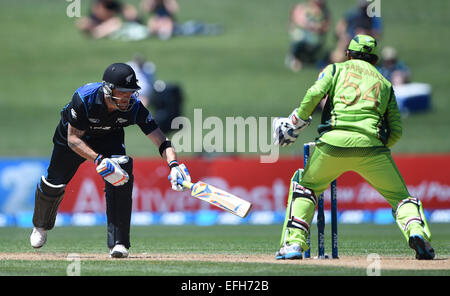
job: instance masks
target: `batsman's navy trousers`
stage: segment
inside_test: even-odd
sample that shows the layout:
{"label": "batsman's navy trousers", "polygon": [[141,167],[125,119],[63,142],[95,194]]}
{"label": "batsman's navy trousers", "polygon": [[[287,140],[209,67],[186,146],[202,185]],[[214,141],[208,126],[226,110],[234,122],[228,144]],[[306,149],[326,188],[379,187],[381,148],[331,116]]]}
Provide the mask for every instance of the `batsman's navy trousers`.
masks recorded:
{"label": "batsman's navy trousers", "polygon": [[[117,244],[123,244],[126,248],[130,248],[130,241],[129,237],[132,206],[133,174],[133,161],[131,157],[128,163],[120,165],[129,175],[129,181],[125,184],[121,186],[114,186],[105,181],[106,212],[107,218],[107,244],[109,248],[113,248]],[[47,181],[54,185],[64,184],[68,184],[76,172],[78,167],[86,160],[76,153],[68,146],[55,143],[47,173]],[[102,154],[106,157],[113,155],[126,155],[123,130],[118,131],[104,136],[84,139],[87,144],[95,151]]]}

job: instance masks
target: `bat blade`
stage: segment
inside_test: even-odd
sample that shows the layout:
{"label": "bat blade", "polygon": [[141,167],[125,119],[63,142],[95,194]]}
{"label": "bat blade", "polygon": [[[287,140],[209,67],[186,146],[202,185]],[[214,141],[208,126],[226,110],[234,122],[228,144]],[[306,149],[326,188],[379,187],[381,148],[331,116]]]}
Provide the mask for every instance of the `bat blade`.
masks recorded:
{"label": "bat blade", "polygon": [[191,195],[199,199],[207,202],[213,205],[229,212],[242,218],[246,217],[251,209],[252,205],[251,203],[232,194],[209,184],[200,181],[194,184],[189,182],[183,181],[183,186],[191,189]]}

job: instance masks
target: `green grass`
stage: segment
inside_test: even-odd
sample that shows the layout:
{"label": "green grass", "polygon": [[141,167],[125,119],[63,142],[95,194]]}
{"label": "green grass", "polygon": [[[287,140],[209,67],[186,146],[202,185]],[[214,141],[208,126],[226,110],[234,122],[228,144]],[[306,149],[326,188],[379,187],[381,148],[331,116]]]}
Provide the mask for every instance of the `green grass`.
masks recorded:
{"label": "green grass", "polygon": [[[217,116],[223,119],[228,116],[258,117],[285,116],[298,105],[305,91],[317,77],[317,69],[311,68],[296,74],[285,68],[284,59],[288,46],[287,25],[288,11],[297,0],[274,1],[270,0],[237,1],[203,0],[181,1],[180,21],[192,19],[224,25],[225,31],[223,35],[206,37],[175,38],[169,41],[149,40],[128,43],[119,41],[85,39],[75,28],[75,19],[67,17],[65,13],[68,2],[53,0],[2,0],[0,19],[2,46],[0,57],[0,131],[4,139],[0,146],[0,156],[49,156],[51,149],[51,140],[62,107],[69,101],[74,90],[86,82],[99,81],[106,66],[115,61],[127,61],[137,52],[143,53],[156,64],[158,78],[181,85],[185,94],[184,114],[192,120],[194,108],[202,108],[204,117]],[[450,67],[450,60],[446,58],[450,40],[444,37],[448,34],[450,4],[447,0],[433,1],[410,0],[406,6],[404,1],[383,1],[381,7],[385,30],[380,44],[396,46],[402,59],[412,68],[413,80],[430,83],[433,88],[433,108],[430,112],[404,118],[404,135],[393,152],[450,152],[450,143],[447,128],[450,124],[448,92],[448,78],[445,71]],[[137,128],[128,128],[127,139],[128,154],[139,156],[158,156],[157,152]],[[334,24],[355,1],[328,1]],[[303,133],[302,141],[312,140],[317,134],[312,126]],[[333,35],[329,32],[327,48],[331,49],[334,45]],[[291,147],[280,151],[291,155],[297,148]],[[87,1],[81,1],[83,14],[87,11]],[[317,126],[320,116],[316,114],[312,125]]]}
{"label": "green grass", "polygon": [[[131,235],[132,241],[131,254],[150,254],[173,253],[183,254],[187,257],[191,254],[231,254],[235,255],[256,254],[272,255],[278,248],[281,225],[257,226],[246,225],[244,226],[216,226],[208,227],[186,226],[168,226],[132,227]],[[335,266],[320,266],[300,264],[287,265],[270,263],[216,262],[179,261],[101,260],[97,261],[81,260],[81,275],[139,275],[180,276],[184,275],[265,276],[283,275],[287,276],[306,275],[366,275],[366,268],[346,268]],[[30,230],[21,228],[0,228],[0,237],[4,238],[0,247],[0,252],[77,253],[103,253],[107,254],[105,227],[60,227],[49,232],[47,244],[39,251],[32,250],[28,242]],[[414,253],[407,245],[400,232],[394,224],[386,225],[339,225],[339,253],[341,258],[348,256],[366,256],[372,253],[377,253],[382,257],[398,257],[413,258]],[[63,259],[59,261],[41,261],[37,264],[26,260],[0,260],[0,275],[65,275],[69,262]],[[438,259],[448,258],[450,254],[449,224],[432,224],[433,243]],[[382,270],[382,275],[450,275],[450,269],[445,270]]]}

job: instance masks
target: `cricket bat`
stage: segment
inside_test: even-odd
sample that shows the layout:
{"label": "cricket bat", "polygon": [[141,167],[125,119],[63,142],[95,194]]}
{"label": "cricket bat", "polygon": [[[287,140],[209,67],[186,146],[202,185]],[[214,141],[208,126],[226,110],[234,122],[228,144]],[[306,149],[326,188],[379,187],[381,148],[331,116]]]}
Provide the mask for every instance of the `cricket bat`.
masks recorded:
{"label": "cricket bat", "polygon": [[191,190],[191,195],[203,201],[205,201],[213,205],[229,212],[242,218],[246,217],[252,207],[251,203],[234,195],[227,192],[209,184],[205,183],[201,181],[193,183],[179,179],[176,181],[182,186]]}

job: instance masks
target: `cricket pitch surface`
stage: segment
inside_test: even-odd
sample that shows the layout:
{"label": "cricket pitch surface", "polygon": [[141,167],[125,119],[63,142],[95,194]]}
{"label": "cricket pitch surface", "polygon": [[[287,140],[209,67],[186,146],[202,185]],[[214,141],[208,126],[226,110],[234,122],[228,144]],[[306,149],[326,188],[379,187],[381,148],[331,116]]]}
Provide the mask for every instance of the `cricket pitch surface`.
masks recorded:
{"label": "cricket pitch surface", "polygon": [[[158,253],[143,253],[133,254],[132,252],[128,258],[120,259],[111,259],[107,253],[82,253],[77,255],[81,261],[88,260],[96,261],[111,260],[157,261],[186,261],[209,262],[263,263],[284,264],[312,265],[333,266],[338,266],[356,268],[366,268],[371,261],[367,256],[342,256],[338,259],[325,259],[321,260],[315,259],[289,260],[276,260],[274,255],[260,254],[255,255],[251,254],[246,255],[238,254],[202,254]],[[450,270],[450,258],[439,258],[439,255],[433,260],[417,260],[412,257],[392,257],[380,257],[380,267],[383,269],[408,270],[416,270],[420,269],[427,270]],[[70,253],[50,253],[35,251],[36,252],[12,253],[7,252],[0,253],[0,260],[28,260],[32,261],[47,260],[66,260]]]}

